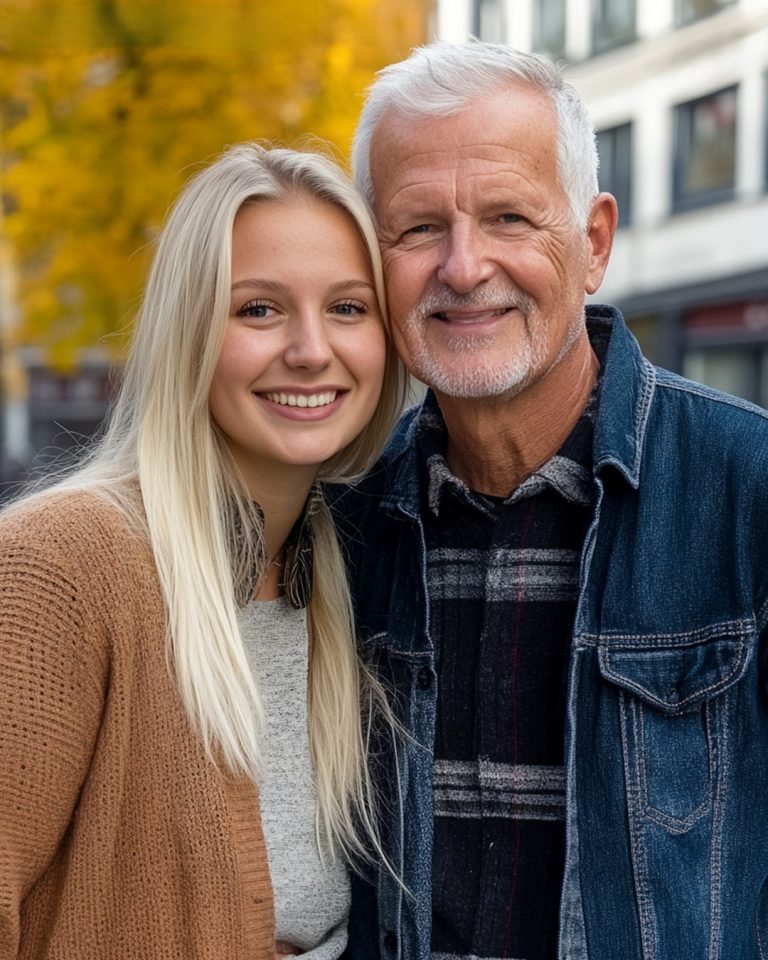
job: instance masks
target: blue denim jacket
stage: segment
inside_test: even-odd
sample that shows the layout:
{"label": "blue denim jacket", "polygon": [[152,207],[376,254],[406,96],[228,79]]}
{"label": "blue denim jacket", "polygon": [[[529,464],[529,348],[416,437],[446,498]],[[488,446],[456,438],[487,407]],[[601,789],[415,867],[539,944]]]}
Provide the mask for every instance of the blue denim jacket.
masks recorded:
{"label": "blue denim jacket", "polygon": [[[567,848],[560,915],[560,959],[565,960],[764,960],[768,957],[768,709],[765,638],[768,615],[768,414],[756,407],[650,366],[615,309],[599,307],[588,309],[589,324],[612,324],[594,440],[594,515],[583,546],[578,604],[572,640],[565,737],[567,781]],[[395,707],[409,735],[382,753],[378,772],[383,792],[385,850],[409,893],[382,868],[374,891],[357,881],[350,932],[349,957],[425,960],[430,954],[432,825],[432,755],[436,709],[433,637],[430,630],[418,460],[411,443],[417,411],[405,417],[379,466],[363,483],[340,498],[338,507],[345,516],[362,648],[393,688]]]}

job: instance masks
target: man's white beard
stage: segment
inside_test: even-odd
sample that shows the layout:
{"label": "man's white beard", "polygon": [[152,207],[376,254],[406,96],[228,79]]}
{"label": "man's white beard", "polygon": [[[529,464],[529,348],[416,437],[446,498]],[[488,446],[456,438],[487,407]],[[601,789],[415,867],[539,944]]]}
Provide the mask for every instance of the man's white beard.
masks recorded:
{"label": "man's white beard", "polygon": [[[428,291],[405,319],[404,330],[410,333],[416,344],[411,350],[410,365],[414,374],[432,388],[448,396],[463,398],[484,398],[517,393],[526,386],[528,377],[544,360],[547,347],[546,338],[532,336],[528,324],[535,307],[534,300],[511,284],[495,281],[484,285],[465,295],[460,295],[445,287]],[[524,348],[514,356],[489,362],[487,356],[497,339],[496,333],[481,333],[446,338],[443,342],[450,352],[467,355],[467,363],[458,370],[446,370],[427,343],[425,333],[427,318],[436,313],[465,308],[498,309],[517,309],[520,317],[510,318],[511,323],[523,322],[528,332]],[[471,363],[472,353],[480,354],[475,365]]]}
{"label": "man's white beard", "polygon": [[[410,351],[412,372],[427,385],[446,396],[464,398],[514,397],[560,362],[569,352],[583,330],[585,321],[584,308],[576,311],[565,338],[554,360],[545,368],[550,343],[548,333],[549,320],[536,316],[536,304],[533,298],[510,283],[492,281],[466,295],[458,295],[449,288],[429,289],[405,319],[404,330],[411,333],[416,344]],[[524,346],[511,357],[493,357],[492,351],[498,333],[482,333],[446,338],[442,341],[451,353],[467,354],[467,363],[459,370],[447,371],[427,343],[425,333],[427,318],[432,314],[459,308],[503,309],[514,308],[519,312],[519,317],[509,318],[511,323],[523,323],[525,330]],[[472,353],[478,354],[476,364],[471,364]]]}

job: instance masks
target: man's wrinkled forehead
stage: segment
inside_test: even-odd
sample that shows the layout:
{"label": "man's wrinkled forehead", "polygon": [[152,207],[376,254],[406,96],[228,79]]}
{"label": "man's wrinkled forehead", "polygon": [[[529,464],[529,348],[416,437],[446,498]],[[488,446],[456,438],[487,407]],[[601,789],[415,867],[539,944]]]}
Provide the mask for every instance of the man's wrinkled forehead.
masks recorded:
{"label": "man's wrinkled forehead", "polygon": [[433,171],[458,169],[468,159],[491,159],[519,145],[535,141],[542,160],[557,159],[557,122],[552,104],[546,94],[522,81],[496,91],[492,96],[471,101],[461,109],[440,115],[406,112],[396,106],[390,106],[379,121],[371,140],[370,171],[374,209],[386,191],[394,170],[415,169],[422,165],[430,167]]}

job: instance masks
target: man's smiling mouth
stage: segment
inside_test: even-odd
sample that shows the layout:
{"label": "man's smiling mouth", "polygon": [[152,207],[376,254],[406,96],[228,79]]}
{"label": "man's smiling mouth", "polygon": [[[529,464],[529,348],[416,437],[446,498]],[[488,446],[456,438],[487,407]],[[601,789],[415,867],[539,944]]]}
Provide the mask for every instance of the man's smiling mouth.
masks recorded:
{"label": "man's smiling mouth", "polygon": [[465,310],[455,311],[451,310],[443,311],[436,311],[430,314],[433,318],[444,322],[472,324],[489,319],[493,319],[504,315],[516,308],[512,306],[503,306],[501,307],[491,308],[469,311]]}

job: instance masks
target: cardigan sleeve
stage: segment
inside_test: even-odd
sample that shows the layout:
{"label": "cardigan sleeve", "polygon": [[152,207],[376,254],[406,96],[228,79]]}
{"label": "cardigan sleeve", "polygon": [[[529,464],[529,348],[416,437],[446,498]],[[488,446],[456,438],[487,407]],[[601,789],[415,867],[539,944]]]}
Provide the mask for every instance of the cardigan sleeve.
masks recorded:
{"label": "cardigan sleeve", "polygon": [[108,673],[107,641],[88,589],[89,579],[96,576],[97,558],[88,556],[87,531],[52,521],[46,513],[30,512],[5,518],[0,525],[0,957],[16,957],[19,948],[21,903],[42,874],[73,823],[79,792],[86,776],[100,725]]}

